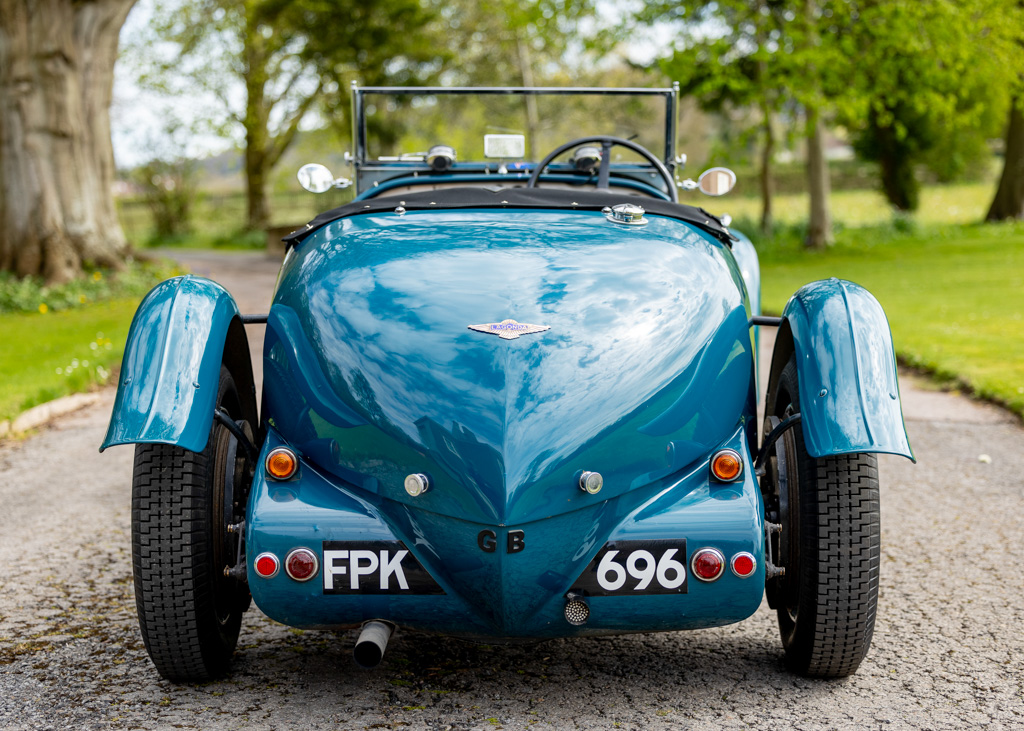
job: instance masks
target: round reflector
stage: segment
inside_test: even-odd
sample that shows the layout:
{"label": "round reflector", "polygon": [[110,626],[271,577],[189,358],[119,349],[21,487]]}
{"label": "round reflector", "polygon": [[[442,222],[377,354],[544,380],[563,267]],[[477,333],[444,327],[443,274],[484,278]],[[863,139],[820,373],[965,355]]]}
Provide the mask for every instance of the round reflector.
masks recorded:
{"label": "round reflector", "polygon": [[717,579],[722,575],[725,565],[725,560],[723,554],[715,548],[702,548],[695,552],[691,560],[691,568],[694,575],[700,580],[709,582]]}
{"label": "round reflector", "polygon": [[730,449],[724,449],[716,453],[711,462],[711,469],[712,473],[718,480],[728,482],[734,481],[742,474],[742,461],[739,454],[735,451]]}
{"label": "round reflector", "polygon": [[734,574],[741,578],[746,578],[753,574],[756,568],[756,560],[752,554],[745,552],[741,552],[733,556],[731,560],[731,568]]}
{"label": "round reflector", "polygon": [[293,550],[286,556],[285,563],[286,574],[293,579],[299,581],[305,581],[313,577],[317,573],[318,567],[318,560],[316,555],[310,550],[306,548],[298,548]]}
{"label": "round reflector", "polygon": [[257,574],[264,578],[271,578],[277,574],[279,570],[279,560],[273,553],[261,553],[256,559],[254,563],[254,567]]}
{"label": "round reflector", "polygon": [[287,480],[295,474],[297,467],[297,459],[295,454],[288,448],[280,447],[271,451],[266,458],[266,468],[269,476],[277,480]]}

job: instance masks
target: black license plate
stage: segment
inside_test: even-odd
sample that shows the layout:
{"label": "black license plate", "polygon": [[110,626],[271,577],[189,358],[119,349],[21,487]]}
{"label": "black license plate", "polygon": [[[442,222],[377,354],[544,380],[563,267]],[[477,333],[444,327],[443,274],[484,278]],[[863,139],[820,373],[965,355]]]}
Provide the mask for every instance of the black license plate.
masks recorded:
{"label": "black license plate", "polygon": [[323,541],[322,557],[323,594],[444,594],[445,592],[401,541]]}
{"label": "black license plate", "polygon": [[592,596],[612,595],[665,594],[687,593],[686,544],[684,540],[611,541],[605,544],[574,584],[573,590]]}

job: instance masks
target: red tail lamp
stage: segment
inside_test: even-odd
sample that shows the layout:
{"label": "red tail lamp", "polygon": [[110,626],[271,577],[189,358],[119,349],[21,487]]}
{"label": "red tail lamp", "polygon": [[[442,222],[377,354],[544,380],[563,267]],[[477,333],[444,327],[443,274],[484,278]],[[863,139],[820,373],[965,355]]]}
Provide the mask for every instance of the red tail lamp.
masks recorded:
{"label": "red tail lamp", "polygon": [[257,556],[254,563],[254,567],[255,571],[260,577],[269,579],[275,576],[278,572],[280,568],[280,563],[278,558],[272,553],[266,552]]}
{"label": "red tail lamp", "polygon": [[285,569],[288,576],[297,581],[305,581],[316,575],[318,568],[318,560],[316,555],[310,550],[306,548],[298,548],[293,550],[286,556],[285,563]]}
{"label": "red tail lamp", "polygon": [[296,454],[291,450],[284,447],[280,447],[271,450],[266,459],[266,469],[269,476],[277,480],[287,480],[295,474],[298,464]]}
{"label": "red tail lamp", "polygon": [[717,452],[713,457],[711,461],[711,471],[715,478],[724,482],[731,482],[737,480],[742,473],[743,464],[739,454],[735,450],[729,449],[724,449]]}
{"label": "red tail lamp", "polygon": [[691,569],[693,574],[699,579],[706,582],[711,582],[717,580],[723,573],[725,566],[725,559],[723,554],[719,550],[712,548],[703,548],[696,551],[691,558]]}

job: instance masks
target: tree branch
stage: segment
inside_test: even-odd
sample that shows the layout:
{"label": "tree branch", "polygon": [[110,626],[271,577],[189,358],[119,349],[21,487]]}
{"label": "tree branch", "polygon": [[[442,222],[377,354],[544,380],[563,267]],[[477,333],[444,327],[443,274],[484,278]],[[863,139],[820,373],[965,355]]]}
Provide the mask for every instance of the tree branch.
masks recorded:
{"label": "tree branch", "polygon": [[268,167],[273,168],[283,153],[292,142],[298,130],[299,124],[318,97],[323,85],[322,80],[317,83],[315,90],[300,103],[284,131],[275,136],[268,150],[266,158]]}

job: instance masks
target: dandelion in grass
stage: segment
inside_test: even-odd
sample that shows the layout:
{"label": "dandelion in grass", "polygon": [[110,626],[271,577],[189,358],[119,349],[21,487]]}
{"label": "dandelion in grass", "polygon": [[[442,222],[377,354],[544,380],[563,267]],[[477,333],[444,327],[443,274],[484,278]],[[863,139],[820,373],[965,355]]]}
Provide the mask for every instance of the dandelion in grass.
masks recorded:
{"label": "dandelion in grass", "polygon": [[87,298],[84,294],[79,296],[79,302],[80,304],[84,304],[87,302]]}
{"label": "dandelion in grass", "polygon": [[103,276],[101,272],[99,271],[95,271],[92,276],[93,280],[98,282],[98,281],[102,280]]}
{"label": "dandelion in grass", "polygon": [[38,308],[39,313],[41,314],[45,314],[47,313],[49,309],[46,303],[41,303]]}

